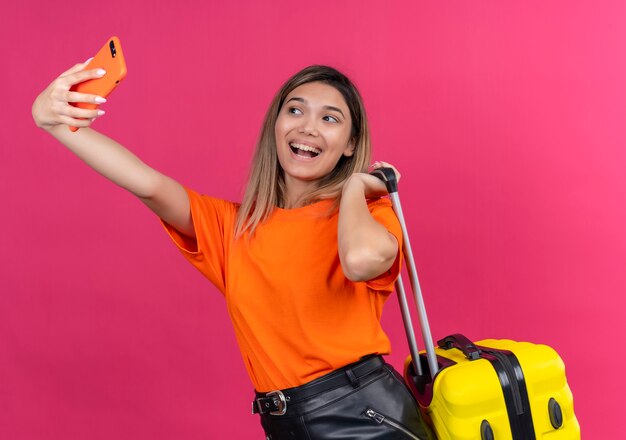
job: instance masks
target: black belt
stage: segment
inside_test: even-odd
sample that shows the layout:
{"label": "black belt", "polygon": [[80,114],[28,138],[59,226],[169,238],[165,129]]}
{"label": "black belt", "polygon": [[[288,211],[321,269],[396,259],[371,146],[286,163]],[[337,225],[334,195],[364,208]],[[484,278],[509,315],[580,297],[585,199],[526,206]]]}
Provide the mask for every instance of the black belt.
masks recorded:
{"label": "black belt", "polygon": [[287,410],[287,405],[293,405],[325,392],[348,385],[352,385],[355,388],[359,386],[360,379],[382,368],[386,363],[380,355],[370,355],[355,363],[346,366],[325,375],[301,386],[282,390],[278,390],[265,393],[256,393],[256,397],[252,403],[252,413],[279,415],[284,415]]}

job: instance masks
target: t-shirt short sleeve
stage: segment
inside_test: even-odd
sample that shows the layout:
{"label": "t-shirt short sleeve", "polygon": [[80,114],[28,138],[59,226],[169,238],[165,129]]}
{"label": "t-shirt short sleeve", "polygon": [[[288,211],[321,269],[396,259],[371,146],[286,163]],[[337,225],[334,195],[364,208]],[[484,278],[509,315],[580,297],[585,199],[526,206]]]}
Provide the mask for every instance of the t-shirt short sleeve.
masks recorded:
{"label": "t-shirt short sleeve", "polygon": [[398,243],[398,253],[394,262],[390,269],[377,277],[366,282],[367,285],[374,290],[389,293],[393,291],[395,282],[401,271],[402,257],[402,230],[399,222],[392,208],[391,200],[383,198],[368,203],[368,207],[373,218],[383,225],[396,239]]}
{"label": "t-shirt short sleeve", "polygon": [[189,237],[181,233],[162,220],[161,221],[168,234],[185,258],[207,278],[224,294],[225,290],[226,251],[231,242],[237,208],[234,203],[207,196],[201,195],[190,189],[186,189],[189,199],[192,218],[196,237]]}

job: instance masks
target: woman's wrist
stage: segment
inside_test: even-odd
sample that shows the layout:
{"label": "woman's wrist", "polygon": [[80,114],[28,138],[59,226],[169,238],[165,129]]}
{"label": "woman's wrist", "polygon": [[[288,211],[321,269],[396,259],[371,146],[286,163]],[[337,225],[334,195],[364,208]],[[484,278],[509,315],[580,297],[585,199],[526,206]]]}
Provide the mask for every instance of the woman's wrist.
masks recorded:
{"label": "woman's wrist", "polygon": [[366,173],[355,173],[348,178],[343,188],[342,196],[345,196],[347,192],[353,193],[354,192],[359,191],[364,198],[376,198],[384,196],[388,194],[384,183],[376,177]]}
{"label": "woman's wrist", "polygon": [[360,191],[364,196],[366,186],[364,180],[363,182],[362,173],[355,173],[350,176],[346,181],[343,187],[342,192],[342,196],[344,196],[348,193],[352,193],[356,191]]}

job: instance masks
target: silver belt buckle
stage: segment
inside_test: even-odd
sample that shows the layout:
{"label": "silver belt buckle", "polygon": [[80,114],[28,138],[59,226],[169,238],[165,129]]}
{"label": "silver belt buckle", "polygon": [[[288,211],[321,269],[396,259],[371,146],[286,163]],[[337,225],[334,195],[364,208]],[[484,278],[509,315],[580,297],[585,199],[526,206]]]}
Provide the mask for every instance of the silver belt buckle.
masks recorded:
{"label": "silver belt buckle", "polygon": [[275,401],[278,400],[278,411],[270,411],[270,415],[285,415],[287,408],[287,401],[283,393],[279,390],[273,391],[266,393],[266,397],[272,397]]}

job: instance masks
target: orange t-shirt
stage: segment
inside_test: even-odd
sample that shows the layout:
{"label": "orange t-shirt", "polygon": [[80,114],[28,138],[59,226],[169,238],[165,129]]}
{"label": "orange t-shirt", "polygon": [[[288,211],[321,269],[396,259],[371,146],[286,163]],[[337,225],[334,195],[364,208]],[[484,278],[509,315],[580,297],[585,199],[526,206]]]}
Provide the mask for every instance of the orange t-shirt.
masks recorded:
{"label": "orange t-shirt", "polygon": [[[206,196],[187,189],[196,236],[195,242],[165,223],[166,229],[185,257],[224,294],[244,362],[256,390],[262,392],[299,386],[371,353],[386,354],[390,352],[390,343],[380,324],[383,305],[391,292],[400,270],[401,258],[397,258],[390,270],[373,280],[355,283],[345,277],[339,260],[337,239],[338,213],[328,214],[332,201],[324,200],[305,207],[287,210],[276,208],[265,223],[260,224],[251,238],[246,235],[236,241],[233,237],[238,204]],[[399,223],[387,198],[368,201],[370,213],[393,234],[401,245],[402,235]]]}

